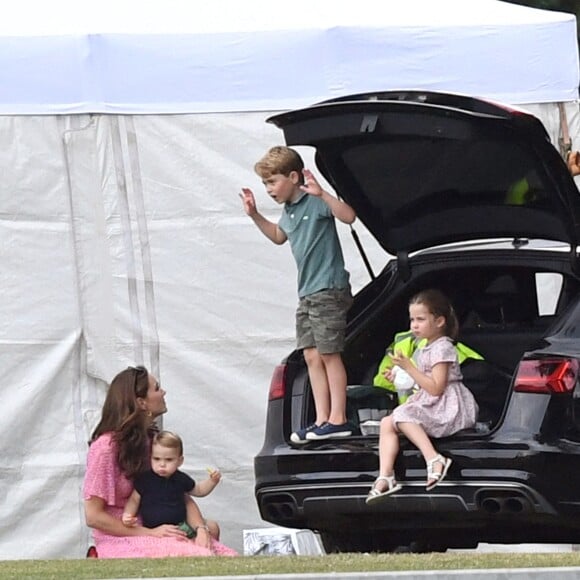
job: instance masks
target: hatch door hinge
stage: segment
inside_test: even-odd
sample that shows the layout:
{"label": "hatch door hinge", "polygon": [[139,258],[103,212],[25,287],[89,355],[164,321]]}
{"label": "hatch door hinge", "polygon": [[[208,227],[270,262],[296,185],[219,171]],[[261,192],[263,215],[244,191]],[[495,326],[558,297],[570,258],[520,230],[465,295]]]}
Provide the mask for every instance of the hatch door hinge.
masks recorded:
{"label": "hatch door hinge", "polygon": [[406,282],[410,279],[411,275],[411,269],[409,263],[409,257],[407,252],[402,251],[397,253],[397,269],[403,281]]}

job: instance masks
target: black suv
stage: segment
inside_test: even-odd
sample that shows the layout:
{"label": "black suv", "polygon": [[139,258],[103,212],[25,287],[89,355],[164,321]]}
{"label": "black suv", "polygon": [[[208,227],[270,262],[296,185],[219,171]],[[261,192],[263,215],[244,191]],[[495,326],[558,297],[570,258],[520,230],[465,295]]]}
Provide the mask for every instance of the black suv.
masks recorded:
{"label": "black suv", "polygon": [[[399,91],[357,95],[328,101],[303,109],[277,115],[268,120],[283,130],[288,146],[313,145],[319,170],[393,258],[356,296],[349,315],[344,359],[348,375],[349,417],[355,428],[351,437],[292,446],[290,433],[313,422],[314,412],[306,366],[300,351],[292,352],[275,370],[270,387],[264,445],[255,458],[255,495],[262,519],[274,524],[319,531],[327,551],[385,551],[413,543],[427,550],[474,547],[479,543],[580,542],[580,387],[578,383],[580,352],[580,266],[577,248],[580,238],[580,193],[539,119],[525,112],[470,97],[431,92]],[[439,288],[453,301],[461,326],[460,341],[485,356],[485,363],[465,362],[464,379],[481,406],[477,427],[434,442],[438,451],[454,460],[446,480],[430,492],[425,491],[426,466],[418,450],[405,439],[394,470],[403,490],[370,507],[364,501],[378,471],[377,436],[359,428],[361,409],[387,409],[395,403],[391,392],[371,385],[379,364],[394,335],[408,328],[408,299],[425,288]]]}

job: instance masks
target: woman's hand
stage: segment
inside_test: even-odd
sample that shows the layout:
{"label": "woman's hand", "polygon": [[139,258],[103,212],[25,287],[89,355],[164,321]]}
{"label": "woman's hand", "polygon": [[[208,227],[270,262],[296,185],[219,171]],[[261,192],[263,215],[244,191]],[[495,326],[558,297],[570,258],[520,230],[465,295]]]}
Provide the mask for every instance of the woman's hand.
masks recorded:
{"label": "woman's hand", "polygon": [[197,532],[195,540],[196,545],[206,549],[210,549],[211,542],[211,538],[208,527],[203,527],[199,526],[201,527],[197,527],[196,532]]}
{"label": "woman's hand", "polygon": [[577,151],[570,151],[567,156],[566,160],[568,168],[570,172],[573,177],[580,175],[580,153]]}
{"label": "woman's hand", "polygon": [[163,537],[181,537],[185,539],[187,538],[186,533],[178,528],[178,526],[170,524],[165,524],[152,528],[143,528],[148,530],[149,533],[147,535],[160,538]]}

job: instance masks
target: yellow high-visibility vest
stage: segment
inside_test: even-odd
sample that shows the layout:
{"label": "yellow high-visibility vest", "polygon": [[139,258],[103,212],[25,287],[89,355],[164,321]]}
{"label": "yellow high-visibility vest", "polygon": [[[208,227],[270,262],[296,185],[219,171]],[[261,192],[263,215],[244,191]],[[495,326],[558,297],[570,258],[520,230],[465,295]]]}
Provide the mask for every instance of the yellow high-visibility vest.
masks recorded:
{"label": "yellow high-visibility vest", "polygon": [[[401,332],[396,334],[392,343],[387,347],[385,355],[379,365],[378,371],[373,380],[373,385],[387,389],[392,391],[396,391],[395,386],[384,376],[384,372],[393,366],[393,363],[389,353],[395,352],[399,352],[405,356],[412,359],[414,353],[420,348],[426,344],[426,339],[417,340],[410,330]],[[466,359],[484,360],[481,355],[469,347],[458,341],[455,345],[460,366]]]}

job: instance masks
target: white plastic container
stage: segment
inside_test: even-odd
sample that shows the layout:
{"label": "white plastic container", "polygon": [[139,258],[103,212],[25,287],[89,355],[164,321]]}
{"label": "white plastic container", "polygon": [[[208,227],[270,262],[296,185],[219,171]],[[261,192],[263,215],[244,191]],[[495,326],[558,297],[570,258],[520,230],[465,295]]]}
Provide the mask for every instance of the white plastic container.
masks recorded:
{"label": "white plastic container", "polygon": [[362,436],[371,435],[378,435],[380,431],[380,420],[367,420],[359,425],[361,432]]}
{"label": "white plastic container", "polygon": [[394,376],[393,379],[393,383],[397,391],[398,399],[400,404],[404,403],[413,392],[413,388],[415,384],[414,380],[407,372],[397,365],[395,365],[392,370]]}

